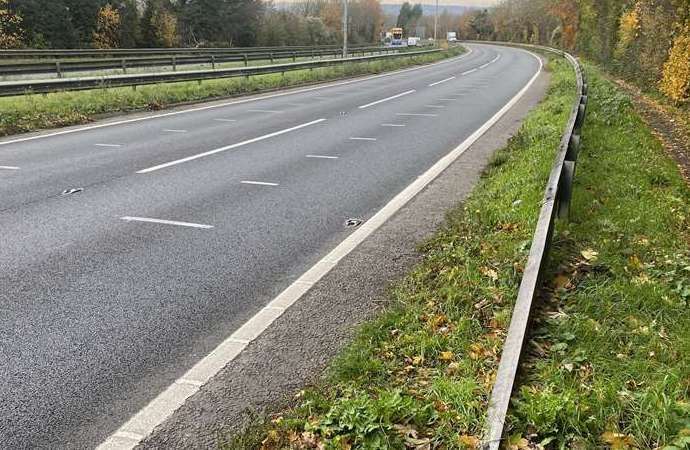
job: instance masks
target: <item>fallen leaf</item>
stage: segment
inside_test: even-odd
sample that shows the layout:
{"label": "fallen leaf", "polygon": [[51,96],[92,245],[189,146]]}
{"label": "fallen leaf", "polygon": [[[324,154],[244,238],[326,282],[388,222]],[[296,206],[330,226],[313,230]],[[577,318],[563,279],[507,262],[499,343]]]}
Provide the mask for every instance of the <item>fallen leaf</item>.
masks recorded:
{"label": "fallen leaf", "polygon": [[634,440],[632,436],[614,432],[608,431],[601,435],[601,439],[606,443],[609,444],[612,450],[626,450],[634,447]]}
{"label": "fallen leaf", "polygon": [[570,284],[570,280],[567,276],[560,274],[554,278],[553,283],[554,287],[557,289],[566,289]]}
{"label": "fallen leaf", "polygon": [[598,254],[599,253],[590,248],[589,248],[582,251],[581,250],[581,255],[588,261],[595,261],[597,258]]}
{"label": "fallen leaf", "polygon": [[463,435],[459,437],[460,444],[467,448],[471,449],[475,449],[479,448],[480,444],[480,440],[477,437],[469,435]]}
{"label": "fallen leaf", "polygon": [[480,272],[484,275],[490,278],[495,281],[498,280],[498,273],[494,269],[486,267],[480,267]]}
{"label": "fallen leaf", "polygon": [[454,355],[453,352],[449,351],[444,351],[440,353],[440,359],[443,361],[450,361],[454,359]]}

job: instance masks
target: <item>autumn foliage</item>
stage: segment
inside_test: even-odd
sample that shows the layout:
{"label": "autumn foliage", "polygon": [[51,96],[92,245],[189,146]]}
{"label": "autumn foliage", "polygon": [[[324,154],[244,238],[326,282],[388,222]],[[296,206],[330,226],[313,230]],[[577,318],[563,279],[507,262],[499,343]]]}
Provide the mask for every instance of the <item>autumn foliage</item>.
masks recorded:
{"label": "autumn foliage", "polygon": [[560,47],[583,55],[605,66],[625,78],[645,87],[658,87],[662,93],[677,102],[688,102],[690,96],[688,92],[690,81],[689,71],[690,1],[686,0],[502,0],[496,7],[483,11],[471,11],[457,23],[461,37],[466,38],[533,43]]}
{"label": "autumn foliage", "polygon": [[0,0],[0,48],[15,48],[21,46],[22,42],[22,32],[21,28],[22,20],[20,16],[8,9],[8,0]]}
{"label": "autumn foliage", "polygon": [[690,29],[686,29],[685,32],[676,38],[669,53],[669,57],[663,68],[663,74],[660,86],[663,93],[673,100],[677,102],[687,101],[690,97]]}

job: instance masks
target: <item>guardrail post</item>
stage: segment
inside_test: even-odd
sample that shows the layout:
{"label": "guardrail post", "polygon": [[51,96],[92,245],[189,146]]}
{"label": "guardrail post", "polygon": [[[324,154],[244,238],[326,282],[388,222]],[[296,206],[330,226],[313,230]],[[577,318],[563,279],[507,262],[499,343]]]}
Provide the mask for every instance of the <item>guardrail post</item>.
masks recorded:
{"label": "guardrail post", "polygon": [[58,78],[62,78],[63,76],[61,68],[61,64],[60,61],[56,61],[55,65],[56,67],[56,71]]}
{"label": "guardrail post", "polygon": [[244,66],[247,67],[248,65],[248,54],[246,53],[243,54],[244,62]]}
{"label": "guardrail post", "polygon": [[212,69],[216,70],[215,56],[213,55],[211,55],[211,61]]}
{"label": "guardrail post", "polygon": [[172,56],[171,61],[172,59],[172,67],[173,71],[176,71],[176,56]]}
{"label": "guardrail post", "polygon": [[293,50],[292,55],[293,62],[296,62],[296,52],[294,51]]}
{"label": "guardrail post", "polygon": [[557,217],[563,220],[567,220],[569,216],[570,207],[573,189],[573,183],[575,171],[575,161],[566,161],[563,163],[560,180],[558,205],[557,213]]}
{"label": "guardrail post", "polygon": [[273,52],[270,52],[269,55],[271,64],[275,63],[274,62],[274,56]]}
{"label": "guardrail post", "polygon": [[127,73],[126,59],[123,58],[121,61],[121,67],[124,75],[125,74]]}

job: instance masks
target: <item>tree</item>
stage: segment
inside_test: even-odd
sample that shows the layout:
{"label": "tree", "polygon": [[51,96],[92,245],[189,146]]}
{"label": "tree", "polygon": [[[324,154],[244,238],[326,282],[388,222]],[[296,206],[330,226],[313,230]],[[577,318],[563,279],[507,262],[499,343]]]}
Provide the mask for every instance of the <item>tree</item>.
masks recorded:
{"label": "tree", "polygon": [[111,4],[107,4],[98,11],[95,29],[93,33],[92,43],[95,48],[107,49],[119,47],[119,43],[120,33],[119,29],[120,25],[120,13]]}
{"label": "tree", "polygon": [[177,26],[177,19],[173,12],[173,8],[171,2],[167,0],[148,0],[144,12],[142,19],[143,37],[143,42],[145,46],[154,47],[173,47],[178,43]]}
{"label": "tree", "polygon": [[32,47],[73,48],[79,45],[76,32],[73,26],[69,8],[62,0],[45,1],[41,0],[14,0],[13,4],[17,13],[23,18],[23,25],[26,32],[26,44]]}
{"label": "tree", "polygon": [[23,42],[22,17],[9,9],[8,0],[0,0],[0,48],[6,49],[11,48],[16,48],[21,46]]}
{"label": "tree", "polygon": [[401,7],[397,21],[397,26],[403,28],[406,34],[413,34],[423,14],[423,10],[421,4],[416,4],[412,7],[409,2],[405,2]]}
{"label": "tree", "polygon": [[119,34],[118,38],[120,45],[124,48],[132,48],[138,46],[141,41],[140,18],[136,0],[124,0],[119,3],[117,10],[120,18]]}

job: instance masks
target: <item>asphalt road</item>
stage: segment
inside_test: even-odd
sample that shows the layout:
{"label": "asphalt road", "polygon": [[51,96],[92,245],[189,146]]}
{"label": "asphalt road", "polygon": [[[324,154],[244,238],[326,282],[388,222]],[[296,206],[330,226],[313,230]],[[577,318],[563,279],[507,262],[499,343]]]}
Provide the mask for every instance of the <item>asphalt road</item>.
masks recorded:
{"label": "asphalt road", "polygon": [[[45,135],[37,139],[0,141],[0,375],[0,448],[94,447],[353,231],[344,225],[348,218],[367,219],[444,155],[488,120],[526,84],[540,66],[537,59],[517,49],[475,45],[471,54],[428,67],[243,102],[218,103],[182,112],[63,134]],[[63,191],[78,188],[82,191],[64,195]]]}

